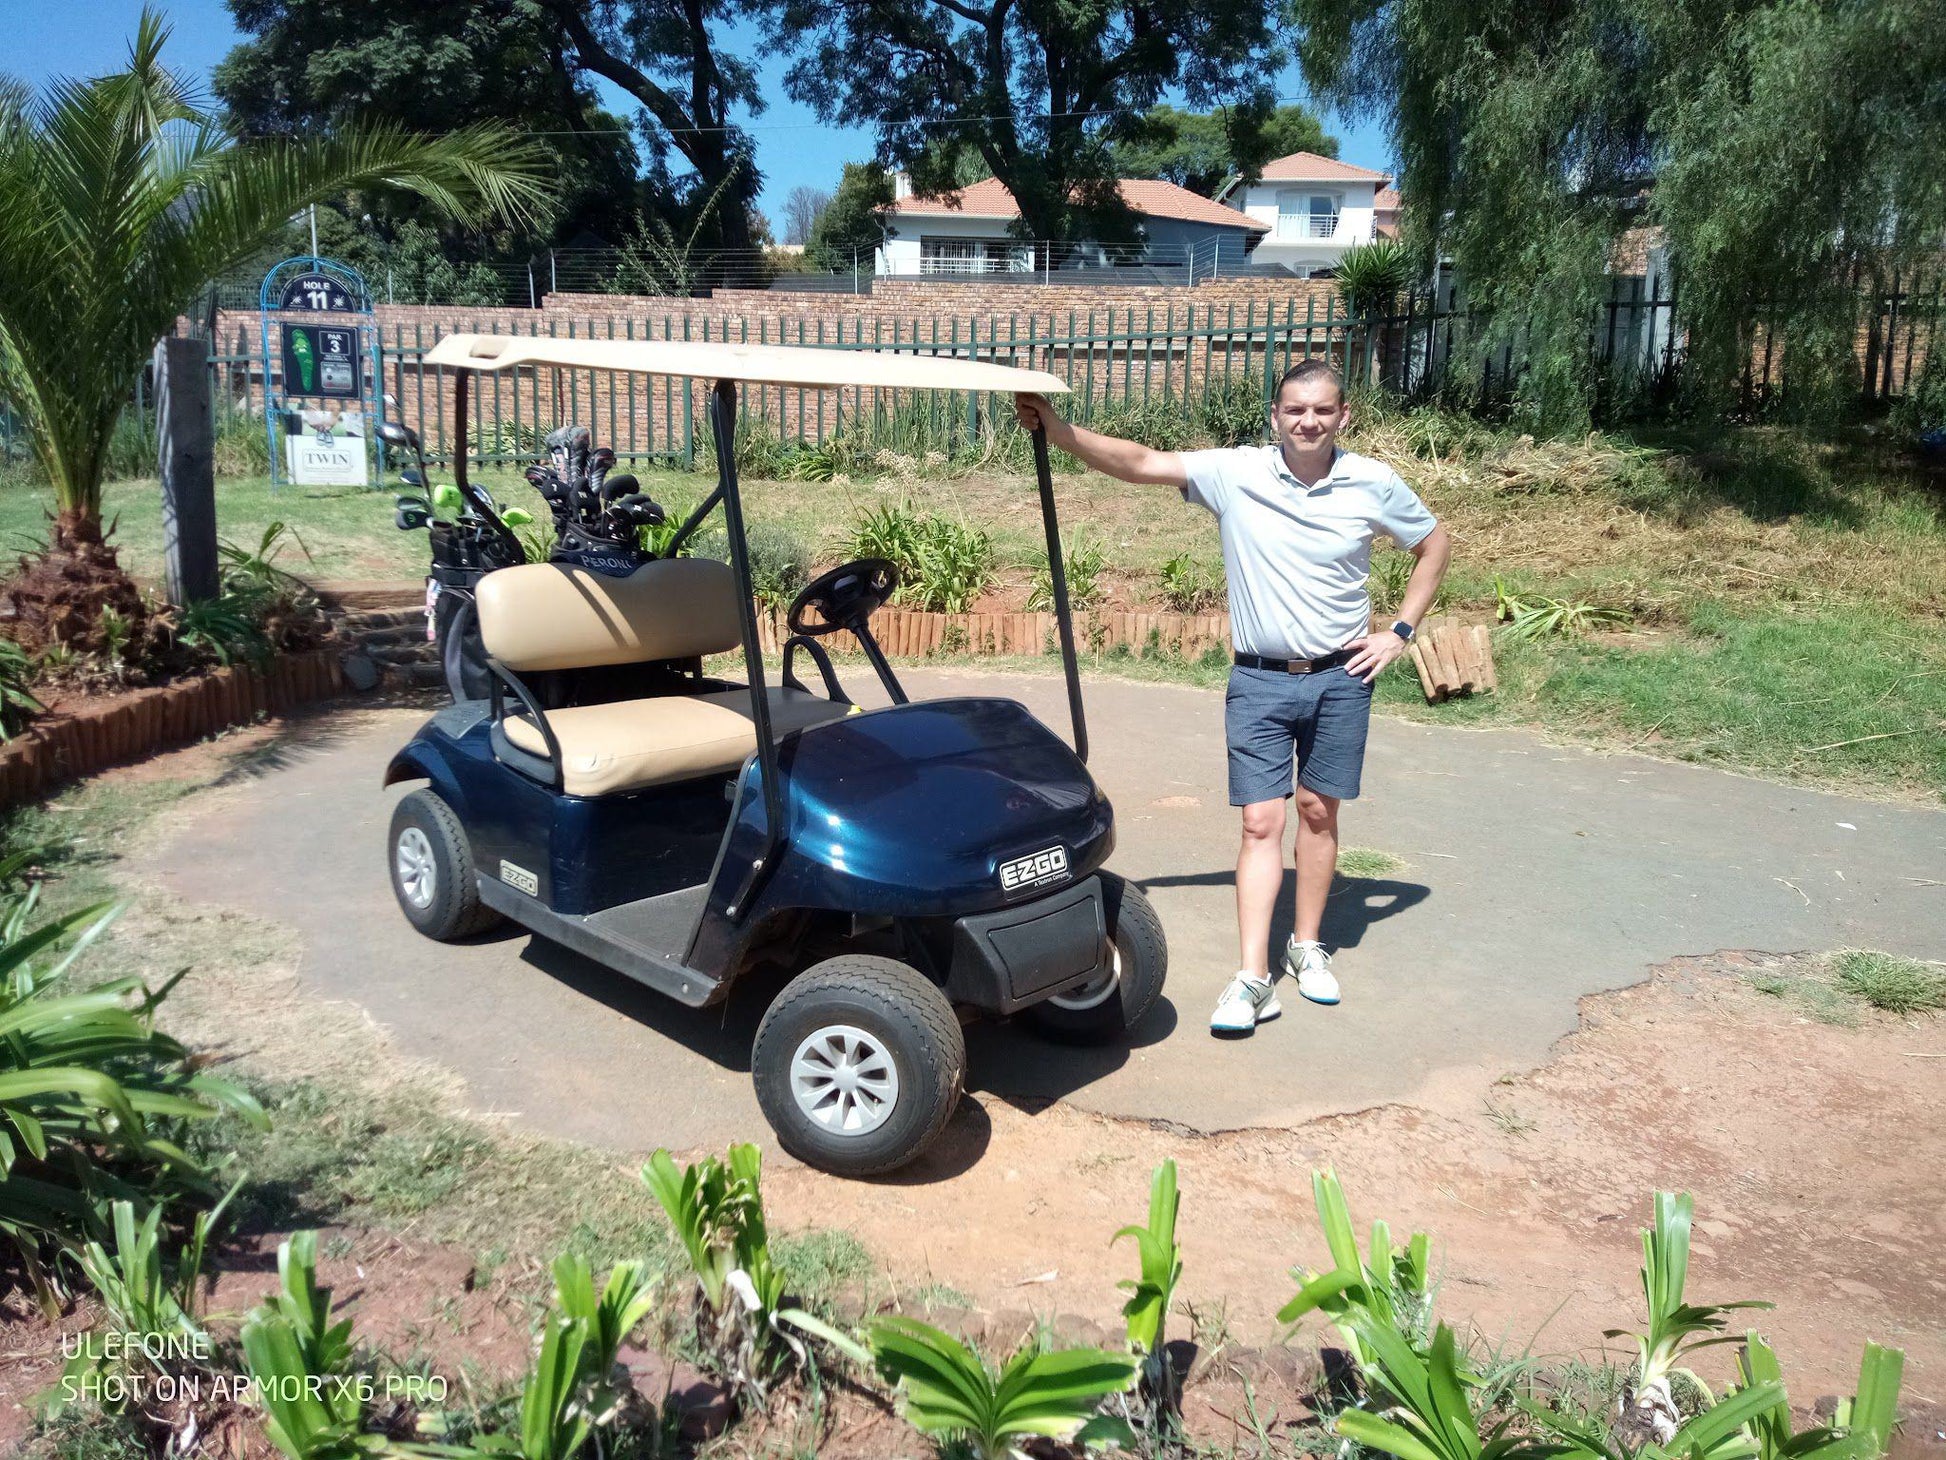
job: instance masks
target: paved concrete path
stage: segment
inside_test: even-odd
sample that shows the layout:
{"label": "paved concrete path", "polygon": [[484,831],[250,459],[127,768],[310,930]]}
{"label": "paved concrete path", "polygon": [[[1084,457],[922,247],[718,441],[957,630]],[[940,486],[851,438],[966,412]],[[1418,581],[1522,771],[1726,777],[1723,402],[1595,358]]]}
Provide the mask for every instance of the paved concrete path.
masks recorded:
{"label": "paved concrete path", "polygon": [[[1325,1010],[1286,994],[1286,1015],[1243,1043],[1212,1040],[1205,1019],[1236,958],[1231,880],[1237,826],[1225,797],[1221,694],[1178,687],[1100,681],[1087,686],[1094,772],[1117,806],[1119,845],[1111,866],[1146,885],[1167,929],[1172,960],[1165,1003],[1126,1049],[1072,1052],[999,1025],[969,1030],[971,1086],[1010,1100],[1066,1099],[1091,1110],[1209,1130],[1281,1125],[1400,1099],[1477,1103],[1497,1074],[1538,1063],[1576,1020],[1579,997],[1640,979],[1650,964],[1678,954],[1746,947],[1780,951],[1866,945],[1924,957],[1946,954],[1946,813],[1805,791],[1699,768],[1551,745],[1531,733],[1461,731],[1383,718],[1375,723],[1364,799],[1345,809],[1344,842],[1397,854],[1406,865],[1386,878],[1345,881],[1331,900],[1324,936],[1336,950],[1347,1002]],[[395,794],[378,788],[384,762],[424,716],[398,710],[337,734],[327,721],[246,789],[211,806],[179,837],[157,877],[185,899],[238,909],[294,927],[304,940],[303,983],[366,1007],[410,1054],[443,1063],[465,1077],[478,1109],[520,1113],[535,1129],[628,1150],[719,1145],[764,1132],[747,1074],[758,1000],[733,1000],[726,1010],[690,1011],[525,933],[449,948],[416,937],[395,909],[387,879],[383,839]],[[913,672],[915,696],[991,692],[1021,699],[1057,729],[1067,722],[1058,678]],[[1289,930],[1290,874],[1275,937]]]}

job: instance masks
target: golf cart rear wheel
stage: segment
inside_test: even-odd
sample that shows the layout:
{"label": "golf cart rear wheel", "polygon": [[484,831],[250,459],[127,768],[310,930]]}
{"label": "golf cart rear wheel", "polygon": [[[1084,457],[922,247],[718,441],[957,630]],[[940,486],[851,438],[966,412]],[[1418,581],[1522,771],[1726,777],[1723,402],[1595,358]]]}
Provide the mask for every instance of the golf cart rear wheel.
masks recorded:
{"label": "golf cart rear wheel", "polygon": [[943,1130],[962,1092],[966,1059],[961,1027],[943,991],[911,967],[887,958],[849,954],[818,963],[788,984],[763,1017],[756,1035],[752,1064],[757,1097],[783,1148],[807,1164],[838,1175],[863,1176],[893,1170],[920,1155]]}
{"label": "golf cart rear wheel", "polygon": [[1084,984],[1062,991],[1022,1012],[1020,1017],[1050,1038],[1069,1043],[1096,1044],[1116,1041],[1145,1017],[1160,997],[1167,968],[1166,939],[1159,919],[1141,889],[1113,873],[1100,873],[1111,957],[1109,970]]}
{"label": "golf cart rear wheel", "polygon": [[393,889],[404,915],[420,933],[439,941],[451,941],[485,930],[500,921],[499,915],[480,902],[469,842],[455,813],[435,792],[419,788],[403,797],[393,813],[387,847]]}

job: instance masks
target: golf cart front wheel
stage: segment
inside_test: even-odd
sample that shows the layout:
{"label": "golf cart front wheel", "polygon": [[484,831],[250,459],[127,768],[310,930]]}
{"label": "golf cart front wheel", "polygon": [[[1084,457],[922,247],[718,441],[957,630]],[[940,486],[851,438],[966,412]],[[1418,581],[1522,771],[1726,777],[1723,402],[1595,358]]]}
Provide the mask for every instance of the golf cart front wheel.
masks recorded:
{"label": "golf cart front wheel", "polygon": [[1167,950],[1162,924],[1141,889],[1114,874],[1103,872],[1101,878],[1111,958],[1108,969],[1081,985],[1066,989],[1022,1012],[1020,1017],[1046,1036],[1068,1043],[1099,1044],[1118,1040],[1148,1014],[1159,998],[1166,974]]}
{"label": "golf cart front wheel", "polygon": [[958,1102],[964,1081],[965,1049],[960,1025],[944,992],[910,966],[877,956],[847,955],[818,963],[791,982],[767,1011],[758,1028],[751,1064],[759,1103],[786,1151],[810,1165],[837,1175],[864,1176],[892,1170],[916,1158],[940,1134]]}
{"label": "golf cart front wheel", "polygon": [[470,845],[457,816],[444,800],[428,789],[409,792],[395,807],[387,840],[392,886],[403,914],[420,933],[439,941],[450,941],[486,930],[499,921],[499,914],[480,903]]}

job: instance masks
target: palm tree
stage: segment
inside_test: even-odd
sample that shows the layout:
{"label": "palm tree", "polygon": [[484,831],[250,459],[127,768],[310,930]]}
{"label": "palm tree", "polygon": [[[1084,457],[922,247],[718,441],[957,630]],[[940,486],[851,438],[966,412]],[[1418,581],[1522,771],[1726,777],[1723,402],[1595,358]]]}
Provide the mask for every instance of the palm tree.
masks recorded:
{"label": "palm tree", "polygon": [[142,603],[103,539],[100,508],[104,467],[114,428],[153,347],[214,278],[257,253],[305,206],[352,191],[384,187],[415,191],[448,214],[523,219],[548,195],[542,151],[503,128],[481,126],[429,137],[380,122],[339,129],[329,135],[247,144],[203,108],[191,88],[163,65],[159,56],[170,32],[157,11],[144,10],[124,72],[88,81],[58,80],[38,100],[17,83],[0,83],[0,394],[24,419],[58,504],[47,553],[0,592],[12,598],[20,637],[69,639],[90,630],[104,605],[140,617]]}

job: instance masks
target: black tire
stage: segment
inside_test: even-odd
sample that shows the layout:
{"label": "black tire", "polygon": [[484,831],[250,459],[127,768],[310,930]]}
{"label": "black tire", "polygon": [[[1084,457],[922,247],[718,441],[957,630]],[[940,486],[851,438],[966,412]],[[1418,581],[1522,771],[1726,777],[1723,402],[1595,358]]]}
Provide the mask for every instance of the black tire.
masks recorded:
{"label": "black tire", "polygon": [[1078,1044],[1103,1044],[1119,1040],[1151,1011],[1161,995],[1167,968],[1167,948],[1163,925],[1142,890],[1117,875],[1103,871],[1101,877],[1109,939],[1119,965],[1112,987],[1086,987],[1040,1002],[1021,1012],[1020,1017],[1041,1033],[1057,1041]]}
{"label": "black tire", "polygon": [[[876,956],[846,955],[818,963],[788,984],[760,1021],[751,1061],[758,1102],[786,1151],[813,1167],[841,1176],[864,1176],[890,1171],[914,1159],[936,1139],[954,1111],[962,1091],[966,1061],[963,1033],[950,1003],[939,988],[907,964]],[[857,1066],[868,1073],[877,1067],[873,1055],[891,1065],[897,1080],[887,1103],[859,1102],[849,1108],[849,1117],[867,1125],[853,1133],[834,1128],[848,1116],[844,1098],[823,1104],[827,1124],[800,1103],[792,1068],[802,1052],[813,1069],[832,1067],[818,1059],[820,1041],[841,1040],[856,1050],[843,1026],[867,1036],[867,1056]],[[805,1099],[817,1106],[814,1086]]]}
{"label": "black tire", "polygon": [[[393,890],[406,919],[422,934],[439,941],[452,941],[486,930],[501,921],[500,915],[480,902],[469,841],[455,813],[443,799],[429,789],[417,789],[402,797],[392,816],[386,848]],[[417,866],[424,880],[414,880],[407,868]]]}

